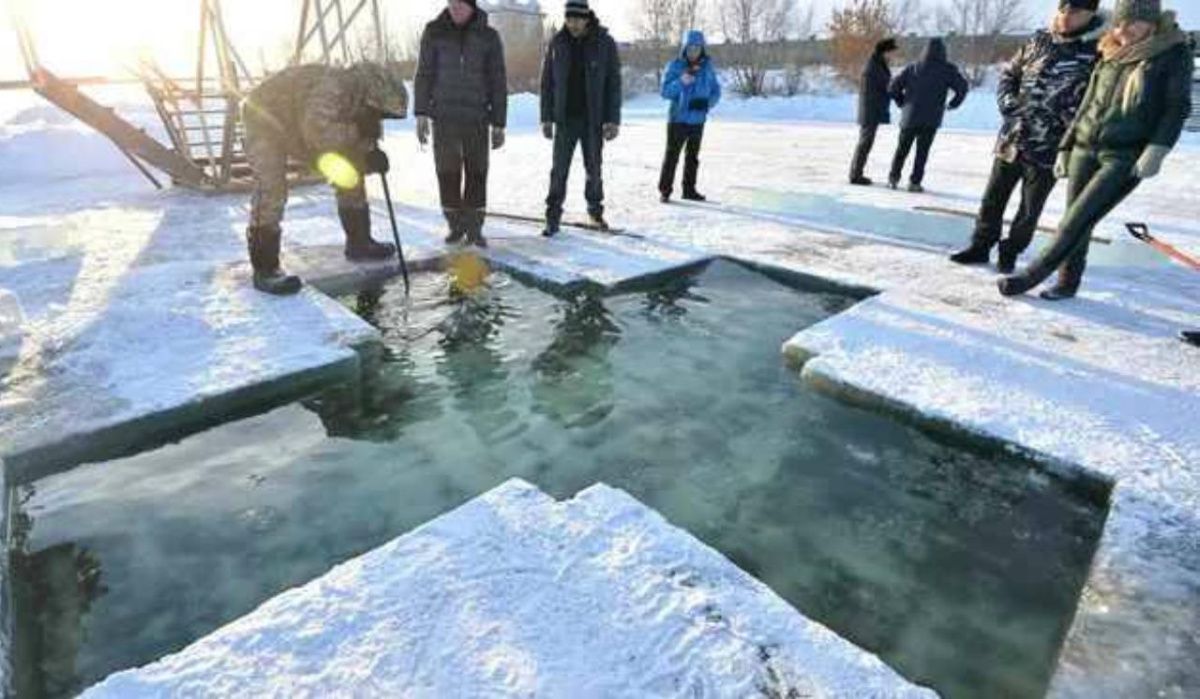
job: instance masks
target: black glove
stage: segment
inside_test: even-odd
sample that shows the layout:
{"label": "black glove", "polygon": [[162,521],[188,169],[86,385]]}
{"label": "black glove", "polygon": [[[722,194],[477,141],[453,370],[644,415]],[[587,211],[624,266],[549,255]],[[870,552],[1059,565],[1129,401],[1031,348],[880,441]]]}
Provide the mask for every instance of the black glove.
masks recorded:
{"label": "black glove", "polygon": [[688,109],[691,111],[701,111],[706,112],[709,108],[709,100],[706,98],[692,98],[688,104]]}
{"label": "black glove", "polygon": [[387,174],[390,168],[389,160],[385,152],[377,148],[366,153],[366,174],[378,173],[382,175]]}

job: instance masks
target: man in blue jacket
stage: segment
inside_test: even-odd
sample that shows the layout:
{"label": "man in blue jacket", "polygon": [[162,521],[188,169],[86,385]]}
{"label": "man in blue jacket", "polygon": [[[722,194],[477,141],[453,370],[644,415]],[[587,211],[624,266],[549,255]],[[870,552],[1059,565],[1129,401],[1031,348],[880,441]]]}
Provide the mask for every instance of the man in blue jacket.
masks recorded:
{"label": "man in blue jacket", "polygon": [[703,202],[705,197],[696,190],[700,148],[708,112],[718,104],[721,96],[721,87],[710,57],[706,54],[705,37],[700,30],[691,30],[686,34],[679,57],[668,64],[661,88],[662,97],[671,101],[670,107],[666,150],[660,176],[659,187],[662,202],[668,202],[672,192],[679,156],[686,144],[686,151],[682,187],[682,199]]}

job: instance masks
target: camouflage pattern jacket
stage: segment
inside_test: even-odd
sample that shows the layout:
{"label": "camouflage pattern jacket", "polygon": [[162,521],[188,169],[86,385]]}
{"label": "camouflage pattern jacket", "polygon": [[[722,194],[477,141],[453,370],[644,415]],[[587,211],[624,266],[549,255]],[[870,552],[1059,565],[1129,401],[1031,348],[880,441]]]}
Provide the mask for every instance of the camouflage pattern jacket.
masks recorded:
{"label": "camouflage pattern jacket", "polygon": [[1003,120],[995,152],[998,157],[1009,162],[1020,161],[1043,168],[1052,170],[1060,141],[1079,108],[1091,74],[1098,59],[1097,41],[1104,28],[1104,19],[1098,15],[1087,28],[1073,36],[1060,36],[1044,30],[1038,32],[1025,44],[1002,70],[997,91],[997,97]]}
{"label": "camouflage pattern jacket", "polygon": [[346,67],[306,65],[290,67],[271,75],[250,92],[242,108],[248,137],[271,138],[298,160],[311,162],[322,153],[338,152],[359,166],[366,153],[374,148],[382,133],[381,119],[385,117],[403,117],[407,109],[407,95],[398,68],[372,63],[361,63]]}

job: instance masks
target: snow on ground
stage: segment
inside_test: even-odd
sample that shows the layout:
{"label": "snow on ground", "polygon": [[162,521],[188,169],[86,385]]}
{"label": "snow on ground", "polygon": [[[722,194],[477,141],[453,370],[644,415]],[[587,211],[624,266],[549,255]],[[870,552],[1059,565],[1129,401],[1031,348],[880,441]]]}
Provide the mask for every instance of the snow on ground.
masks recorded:
{"label": "snow on ground", "polygon": [[[1195,512],[1200,509],[1196,425],[1200,423],[1200,353],[1173,338],[1180,327],[1200,327],[1200,288],[1195,274],[1163,263],[1122,232],[1121,221],[1145,220],[1166,240],[1200,253],[1200,154],[1194,134],[1168,158],[1161,176],[1145,184],[1096,231],[1113,244],[1097,244],[1080,299],[1054,305],[1032,298],[1008,301],[997,296],[991,270],[956,267],[943,254],[969,237],[970,220],[916,207],[974,211],[986,181],[994,135],[989,130],[944,129],[935,144],[923,195],[846,185],[846,170],[856,134],[846,97],[726,102],[705,134],[700,186],[715,202],[707,205],[658,204],[655,185],[664,138],[663,103],[648,95],[629,102],[621,137],[605,149],[608,218],[647,240],[605,239],[603,255],[564,256],[556,246],[574,246],[570,239],[540,242],[532,225],[489,222],[487,235],[555,262],[556,274],[623,264],[613,249],[651,244],[734,256],[885,293],[797,338],[797,352],[812,359],[805,376],[829,390],[858,392],[895,407],[964,425],[1116,481],[1112,512],[1054,690],[1058,696],[1187,695],[1200,686],[1195,661],[1200,652],[1200,559]],[[21,123],[0,126],[0,158],[11,164],[0,182],[0,288],[20,286],[22,358],[11,374],[52,381],[71,348],[113,345],[92,321],[98,313],[117,319],[135,316],[109,301],[134,302],[149,313],[150,327],[201,328],[201,344],[253,347],[255,362],[269,362],[287,343],[290,323],[255,323],[256,314],[283,309],[246,290],[240,233],[245,197],[200,197],[181,192],[156,193],[97,137],[86,133],[60,141],[78,157],[79,173],[44,167],[63,150],[28,111]],[[513,99],[513,135],[492,161],[490,205],[495,210],[540,215],[549,166],[550,146],[536,131],[535,100],[523,95]],[[440,226],[431,154],[418,148],[408,121],[389,127],[386,145],[393,163],[392,187],[408,232],[431,240]],[[289,209],[284,242],[298,259],[301,248],[340,242],[328,194],[320,188],[305,191]],[[139,356],[147,336],[126,327],[125,354],[77,354],[84,375],[125,377],[155,396],[155,382],[135,378],[161,371]],[[868,174],[882,181],[897,133],[893,127],[880,132]],[[583,214],[581,167],[572,172],[568,219]],[[1042,221],[1051,225],[1062,215],[1064,193],[1059,186]],[[223,300],[216,315],[186,311],[211,294]],[[961,114],[984,114],[988,98],[983,91],[972,96]],[[819,115],[841,123],[794,122],[796,114]],[[236,309],[223,335],[213,319],[225,314]],[[29,139],[44,139],[37,149],[20,150]]]}
{"label": "snow on ground", "polygon": [[141,669],[116,674],[84,693],[83,697],[196,696],[498,696],[597,697],[704,696],[924,697],[936,695],[906,682],[876,658],[798,614],[779,597],[711,549],[621,491],[598,484],[561,503],[516,478],[409,533],[265,603],[259,609],[181,651]]}

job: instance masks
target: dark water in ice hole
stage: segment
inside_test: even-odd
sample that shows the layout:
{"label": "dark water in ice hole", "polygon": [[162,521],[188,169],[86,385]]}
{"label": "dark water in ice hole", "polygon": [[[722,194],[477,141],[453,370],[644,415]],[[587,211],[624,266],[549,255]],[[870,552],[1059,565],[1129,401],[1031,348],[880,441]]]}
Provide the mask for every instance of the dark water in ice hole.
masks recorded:
{"label": "dark water in ice hole", "polygon": [[412,306],[405,310],[399,285],[343,300],[386,333],[385,363],[356,416],[333,398],[316,399],[229,424],[138,456],[81,467],[22,489],[18,530],[30,555],[17,557],[18,681],[27,696],[66,696],[118,669],[144,664],[255,608],[260,602],[418,525],[515,475],[562,499],[599,480],[622,488],[722,552],[810,616],[873,652],[913,680],[953,697],[1027,697],[1044,693],[1103,524],[1104,509],[1079,492],[1011,456],[950,446],[903,425],[812,393],[782,364],[779,346],[790,334],[848,306],[848,298],[792,290],[730,263],[719,262],[694,279],[673,281],[648,294],[562,300],[494,275],[492,290],[467,301],[450,299],[443,276],[417,276]]}

